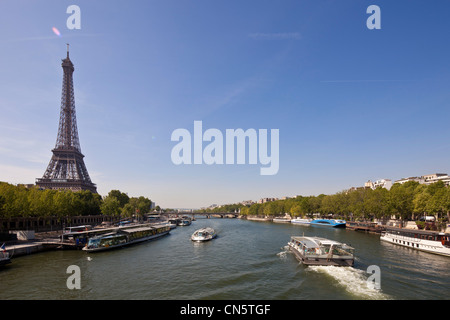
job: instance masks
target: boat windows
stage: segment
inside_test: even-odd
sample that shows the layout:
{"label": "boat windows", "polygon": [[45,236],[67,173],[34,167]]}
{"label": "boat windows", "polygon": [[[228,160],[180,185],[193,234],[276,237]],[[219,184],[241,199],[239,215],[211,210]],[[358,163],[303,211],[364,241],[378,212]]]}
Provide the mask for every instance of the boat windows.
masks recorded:
{"label": "boat windows", "polygon": [[89,239],[88,246],[89,247],[98,247],[100,243],[101,239],[99,238],[91,238],[93,239]]}

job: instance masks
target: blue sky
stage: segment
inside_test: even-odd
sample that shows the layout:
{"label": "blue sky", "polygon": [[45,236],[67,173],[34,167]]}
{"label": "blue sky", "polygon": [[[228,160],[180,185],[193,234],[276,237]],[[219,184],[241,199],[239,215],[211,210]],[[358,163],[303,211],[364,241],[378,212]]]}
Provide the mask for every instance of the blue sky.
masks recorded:
{"label": "blue sky", "polygon": [[[219,0],[87,1],[38,1],[2,0],[0,7],[0,180],[12,183],[32,183],[43,175],[55,144],[58,126],[62,78],[61,60],[66,55],[66,43],[70,43],[70,57],[75,66],[74,80],[78,127],[81,146],[89,173],[100,194],[105,195],[112,189],[118,189],[132,196],[145,195],[163,207],[198,207],[271,197],[330,194],[380,178],[396,179],[439,172],[449,173],[450,144],[449,140],[450,62],[450,1],[409,0],[223,1]],[[192,132],[194,120],[202,120],[204,129],[280,129],[280,168],[275,176],[260,176],[260,165],[173,165],[170,152],[176,143],[169,139],[176,128],[185,128]],[[366,8],[373,3],[381,8],[381,30],[368,30]],[[74,4],[81,8],[81,30],[69,30],[66,25],[68,6]],[[61,31],[59,37],[53,33],[52,26]]]}

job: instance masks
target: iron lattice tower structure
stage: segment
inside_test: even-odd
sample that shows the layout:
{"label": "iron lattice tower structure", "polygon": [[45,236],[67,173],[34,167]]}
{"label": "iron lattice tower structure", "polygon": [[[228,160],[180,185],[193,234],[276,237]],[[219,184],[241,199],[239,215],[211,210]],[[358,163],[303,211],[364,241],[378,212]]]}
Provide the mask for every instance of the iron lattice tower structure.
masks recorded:
{"label": "iron lattice tower structure", "polygon": [[36,180],[36,185],[45,189],[66,189],[74,191],[87,190],[96,193],[96,186],[91,180],[84,162],[84,156],[81,152],[77,126],[74,94],[73,79],[74,66],[69,57],[69,45],[67,45],[67,58],[62,60],[63,78],[61,104],[58,134],[55,148],[52,150],[53,154],[48,166],[42,178]]}

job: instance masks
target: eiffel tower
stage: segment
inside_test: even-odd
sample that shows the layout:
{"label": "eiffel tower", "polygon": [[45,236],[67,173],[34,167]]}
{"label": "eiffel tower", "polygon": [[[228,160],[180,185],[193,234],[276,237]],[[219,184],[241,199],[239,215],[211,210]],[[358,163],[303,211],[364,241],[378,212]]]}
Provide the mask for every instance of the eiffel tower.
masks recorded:
{"label": "eiffel tower", "polygon": [[63,78],[61,104],[58,134],[55,148],[52,150],[53,154],[48,166],[42,178],[36,178],[36,186],[45,189],[65,189],[74,191],[87,190],[96,193],[96,186],[91,180],[84,162],[84,156],[81,152],[77,126],[73,82],[73,78],[74,66],[69,57],[69,44],[67,44],[67,58],[62,60]]}

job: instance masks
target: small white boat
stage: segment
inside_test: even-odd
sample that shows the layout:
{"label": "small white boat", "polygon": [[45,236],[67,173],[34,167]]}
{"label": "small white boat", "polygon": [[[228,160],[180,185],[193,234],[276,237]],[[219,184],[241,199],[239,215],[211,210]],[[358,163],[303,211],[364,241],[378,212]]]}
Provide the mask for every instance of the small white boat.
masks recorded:
{"label": "small white boat", "polygon": [[291,221],[291,219],[287,217],[276,217],[275,219],[274,217],[272,221],[275,223],[290,223]]}
{"label": "small white boat", "polygon": [[295,218],[291,220],[291,223],[295,224],[310,225],[310,224],[312,220],[313,219],[301,218]]}
{"label": "small white boat", "polygon": [[213,239],[216,237],[216,233],[214,229],[209,227],[205,228],[202,228],[197,230],[192,234],[191,239],[193,241],[201,242],[204,241],[208,241]]}
{"label": "small white boat", "polygon": [[192,221],[192,219],[188,217],[183,217],[177,220],[177,225],[180,226],[187,226],[191,225]]}

